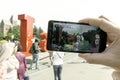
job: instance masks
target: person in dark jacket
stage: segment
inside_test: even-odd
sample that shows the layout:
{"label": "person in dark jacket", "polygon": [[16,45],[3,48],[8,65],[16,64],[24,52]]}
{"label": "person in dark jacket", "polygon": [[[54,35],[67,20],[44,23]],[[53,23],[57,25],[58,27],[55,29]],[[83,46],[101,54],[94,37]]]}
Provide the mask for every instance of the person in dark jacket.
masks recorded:
{"label": "person in dark jacket", "polygon": [[37,39],[35,39],[35,42],[33,44],[33,48],[32,59],[30,64],[30,68],[29,66],[28,70],[32,69],[32,66],[35,61],[35,69],[38,69],[39,71],[38,63],[39,65],[39,54],[40,50],[39,45],[39,40]]}
{"label": "person in dark jacket", "polygon": [[18,46],[17,51],[15,55],[19,62],[19,69],[17,70],[18,78],[20,80],[24,80],[25,74],[27,67],[26,62],[26,58],[24,54],[23,52],[22,54],[21,50],[20,52],[21,48],[20,44],[16,45]]}

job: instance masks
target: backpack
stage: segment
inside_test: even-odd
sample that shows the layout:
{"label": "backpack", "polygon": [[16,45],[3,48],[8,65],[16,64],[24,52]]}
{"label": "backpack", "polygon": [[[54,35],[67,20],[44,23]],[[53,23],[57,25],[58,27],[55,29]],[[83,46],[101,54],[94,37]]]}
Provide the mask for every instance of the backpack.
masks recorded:
{"label": "backpack", "polygon": [[34,42],[30,48],[29,53],[31,53],[31,54],[35,53],[35,51]]}

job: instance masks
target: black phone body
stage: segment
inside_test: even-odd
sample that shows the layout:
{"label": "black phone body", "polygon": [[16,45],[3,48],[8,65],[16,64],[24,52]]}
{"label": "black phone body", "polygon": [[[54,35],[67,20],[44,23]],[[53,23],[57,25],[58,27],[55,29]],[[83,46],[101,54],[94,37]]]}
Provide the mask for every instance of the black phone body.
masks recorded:
{"label": "black phone body", "polygon": [[70,22],[64,21],[60,21],[50,20],[48,23],[48,31],[47,35],[48,33],[47,44],[47,49],[51,51],[51,50],[54,51],[62,51],[67,52],[84,53],[92,53],[101,52],[105,50],[106,46],[106,44],[107,34],[99,28],[95,26],[91,26],[87,24],[82,23]]}

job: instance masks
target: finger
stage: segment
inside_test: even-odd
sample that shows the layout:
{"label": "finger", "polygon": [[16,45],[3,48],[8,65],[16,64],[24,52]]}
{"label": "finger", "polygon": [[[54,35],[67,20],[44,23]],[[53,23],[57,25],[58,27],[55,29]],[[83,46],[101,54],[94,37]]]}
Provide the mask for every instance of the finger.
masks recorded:
{"label": "finger", "polygon": [[104,31],[108,33],[111,32],[116,32],[117,29],[118,31],[118,29],[114,27],[117,26],[107,20],[102,18],[96,18],[98,19],[94,18],[86,18],[79,21],[81,23],[86,23],[90,25],[99,27]]}
{"label": "finger", "polygon": [[100,24],[100,20],[99,19],[91,18],[86,18],[79,21],[81,23],[86,23],[93,26],[99,26]]}
{"label": "finger", "polygon": [[98,17],[101,18],[102,18],[108,21],[111,21],[109,19],[102,15]]}
{"label": "finger", "polygon": [[[118,39],[115,40],[109,45],[110,46],[106,48],[104,52],[106,52],[110,55],[111,53],[117,54],[115,55],[119,55],[120,49],[119,45],[120,47],[120,40]],[[115,52],[116,52],[117,53],[115,53]],[[115,56],[114,55],[114,57],[115,57]]]}
{"label": "finger", "polygon": [[96,53],[90,54],[92,53],[87,53],[83,54],[81,53],[77,56],[84,58],[88,63],[97,64],[104,64],[104,60],[106,59],[103,59],[104,57],[105,56],[101,53]]}

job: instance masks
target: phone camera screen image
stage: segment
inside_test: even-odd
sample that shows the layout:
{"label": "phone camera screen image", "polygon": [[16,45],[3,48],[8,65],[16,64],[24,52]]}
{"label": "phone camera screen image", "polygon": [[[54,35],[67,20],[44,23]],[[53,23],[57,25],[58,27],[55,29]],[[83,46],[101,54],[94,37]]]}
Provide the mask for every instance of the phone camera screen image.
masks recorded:
{"label": "phone camera screen image", "polygon": [[104,32],[99,28],[98,27],[92,26],[85,24],[71,22],[57,21],[49,21],[48,26],[48,31],[47,48],[48,50],[59,51],[71,52],[75,52],[80,53],[78,52],[86,53],[90,52],[91,53],[98,52],[102,52],[106,47],[106,33]]}

